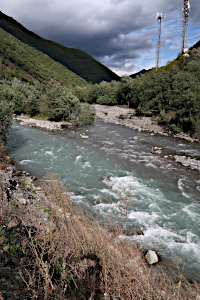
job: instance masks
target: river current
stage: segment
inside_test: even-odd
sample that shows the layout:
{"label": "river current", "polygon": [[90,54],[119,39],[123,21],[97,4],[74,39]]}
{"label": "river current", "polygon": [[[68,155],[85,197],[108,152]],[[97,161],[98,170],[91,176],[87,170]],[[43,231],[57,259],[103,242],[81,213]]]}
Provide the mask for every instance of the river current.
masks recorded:
{"label": "river current", "polygon": [[[174,138],[141,132],[118,125],[104,123],[100,118],[95,118],[95,122],[91,125],[65,130],[61,132],[52,132],[20,125],[14,121],[7,143],[7,147],[11,156],[19,168],[39,177],[43,177],[46,173],[53,172],[60,176],[70,192],[72,201],[88,210],[95,210],[98,214],[110,219],[111,223],[123,224],[127,205],[128,213],[128,219],[127,228],[130,229],[128,239],[136,241],[141,244],[144,248],[156,250],[163,260],[172,264],[178,264],[188,278],[200,281],[200,177],[198,172],[190,170],[176,163],[170,158],[165,156],[177,154],[200,158],[200,143],[191,143]],[[152,154],[150,149],[154,146],[164,148],[161,154]],[[135,230],[139,227],[144,235],[131,235],[131,230]],[[81,139],[80,134],[87,134],[89,139]]]}

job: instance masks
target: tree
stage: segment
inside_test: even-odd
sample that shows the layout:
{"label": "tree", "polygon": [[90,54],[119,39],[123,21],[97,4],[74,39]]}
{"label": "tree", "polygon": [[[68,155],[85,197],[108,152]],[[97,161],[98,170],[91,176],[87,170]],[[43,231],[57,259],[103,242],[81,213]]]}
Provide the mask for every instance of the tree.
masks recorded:
{"label": "tree", "polygon": [[76,119],[81,111],[81,107],[79,99],[73,95],[71,91],[67,87],[63,87],[60,85],[54,86],[50,84],[51,85],[48,85],[46,89],[45,94],[42,98],[43,100],[42,106],[42,110],[43,114],[47,115],[49,119],[50,120],[55,121],[68,120],[66,121],[76,120]]}
{"label": "tree", "polygon": [[12,121],[13,106],[12,102],[7,102],[5,98],[1,93],[0,95],[0,140],[5,141],[6,141]]}

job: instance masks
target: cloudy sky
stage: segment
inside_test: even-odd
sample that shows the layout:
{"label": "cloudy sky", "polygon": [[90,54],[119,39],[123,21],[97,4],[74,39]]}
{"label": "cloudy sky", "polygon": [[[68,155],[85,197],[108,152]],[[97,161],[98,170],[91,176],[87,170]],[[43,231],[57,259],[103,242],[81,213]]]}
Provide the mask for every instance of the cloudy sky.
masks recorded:
{"label": "cloudy sky", "polygon": [[[121,75],[134,73],[143,69],[148,69],[155,66],[157,32],[158,26],[156,19],[157,12],[161,12],[166,13],[167,18],[162,20],[162,39],[161,58],[160,65],[164,65],[166,62],[174,59],[180,51],[182,23],[182,0],[0,0],[0,10],[4,13],[12,17],[30,30],[47,39],[52,40],[68,47],[77,48],[86,52],[118,74]],[[191,8],[189,19],[188,48],[191,46],[200,39],[200,0],[191,0]]]}

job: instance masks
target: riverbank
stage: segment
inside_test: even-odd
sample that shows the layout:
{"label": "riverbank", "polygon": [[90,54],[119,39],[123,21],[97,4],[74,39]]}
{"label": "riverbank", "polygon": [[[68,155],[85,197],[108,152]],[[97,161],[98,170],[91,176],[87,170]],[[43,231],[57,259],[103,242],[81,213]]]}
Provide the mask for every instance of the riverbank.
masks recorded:
{"label": "riverbank", "polygon": [[[97,116],[102,119],[106,122],[112,123],[134,129],[140,131],[144,131],[165,136],[173,135],[173,133],[172,132],[167,130],[161,126],[157,124],[156,120],[152,120],[152,118],[150,117],[139,117],[135,116],[135,111],[132,109],[127,108],[123,107],[114,106],[110,106],[94,104],[93,106],[95,110]],[[178,134],[174,134],[174,137],[186,140],[190,142],[200,142],[198,141],[200,140],[191,138],[190,136],[184,133],[180,133]]]}
{"label": "riverbank", "polygon": [[28,117],[30,116],[23,115],[19,115],[21,116],[14,115],[13,118],[15,120],[20,121],[20,125],[24,126],[28,126],[32,127],[45,129],[51,131],[59,131],[65,128],[69,128],[77,126],[76,125],[72,123],[68,122],[63,122],[65,121],[60,122],[56,122],[52,121],[38,119]]}
{"label": "riverbank", "polygon": [[[135,130],[148,132],[151,134],[159,134],[163,136],[168,136],[172,135],[177,138],[191,142],[199,142],[199,140],[191,138],[190,136],[184,133],[173,134],[172,132],[168,131],[164,128],[156,123],[156,121],[149,117],[136,117],[133,109],[125,108],[123,107],[109,106],[94,104],[96,105],[91,105],[94,107],[96,114],[99,118],[103,119],[104,122],[113,123],[117,125],[121,125]],[[200,172],[200,160],[196,159],[197,158],[188,157],[184,155],[171,155],[167,157],[172,159],[176,162],[180,163],[184,166],[189,168],[193,170],[196,170]],[[150,151],[154,154],[162,154],[162,148],[155,147]]]}
{"label": "riverbank", "polygon": [[34,178],[25,172],[18,171],[12,163],[7,153],[1,147],[1,175],[0,179],[1,195],[0,217],[1,225],[0,237],[1,241],[0,248],[0,297],[7,299],[28,299],[33,296],[42,299],[70,299],[117,299],[196,299],[200,293],[197,284],[190,285],[181,276],[176,284],[157,267],[147,265],[139,247],[116,238],[123,232],[123,228],[116,228],[112,233],[103,228],[90,216],[86,216],[79,210],[72,205],[69,195],[58,178],[51,174],[47,179],[42,189],[34,184]]}

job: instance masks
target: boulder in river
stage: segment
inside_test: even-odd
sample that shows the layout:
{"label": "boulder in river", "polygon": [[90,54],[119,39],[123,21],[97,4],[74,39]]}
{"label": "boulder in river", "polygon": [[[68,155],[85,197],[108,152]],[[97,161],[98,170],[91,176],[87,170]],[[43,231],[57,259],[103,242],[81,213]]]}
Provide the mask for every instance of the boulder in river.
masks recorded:
{"label": "boulder in river", "polygon": [[147,261],[149,265],[151,265],[157,263],[158,263],[159,260],[157,255],[155,251],[149,250],[145,256],[145,258]]}
{"label": "boulder in river", "polygon": [[80,134],[80,137],[83,139],[88,139],[89,137],[90,136]]}
{"label": "boulder in river", "polygon": [[152,147],[151,149],[151,153],[154,154],[161,154],[162,152],[162,148],[158,147]]}

